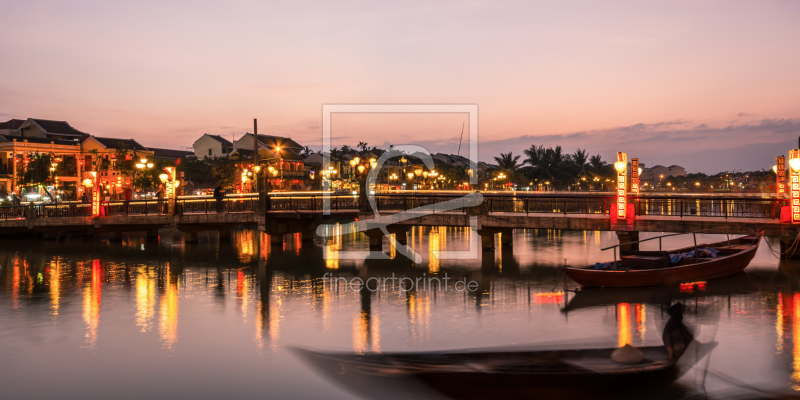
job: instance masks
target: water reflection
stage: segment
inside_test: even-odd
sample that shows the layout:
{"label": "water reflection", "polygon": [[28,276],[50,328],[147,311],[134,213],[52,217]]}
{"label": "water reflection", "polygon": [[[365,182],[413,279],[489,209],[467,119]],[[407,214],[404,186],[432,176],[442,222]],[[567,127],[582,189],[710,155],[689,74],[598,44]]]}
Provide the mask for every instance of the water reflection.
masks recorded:
{"label": "water reflection", "polygon": [[102,281],[103,269],[99,260],[92,260],[91,265],[90,282],[85,285],[83,293],[83,318],[86,324],[86,343],[89,347],[93,347],[97,342],[100,319],[100,310],[102,295]]}
{"label": "water reflection", "polygon": [[156,296],[156,281],[155,270],[149,269],[145,266],[140,266],[137,268],[136,287],[136,324],[141,328],[139,332],[146,332],[152,329],[155,314]]}
{"label": "water reflection", "polygon": [[46,271],[50,288],[51,306],[52,314],[54,317],[58,316],[60,301],[60,288],[61,276],[60,258],[57,258],[52,261]]}
{"label": "water reflection", "polygon": [[[285,235],[283,245],[273,245],[268,235],[250,230],[234,230],[229,241],[208,240],[193,245],[170,241],[168,234],[157,244],[139,238],[121,243],[91,242],[52,243],[16,242],[0,251],[0,353],[13,357],[20,371],[37,371],[48,364],[43,355],[26,355],[36,350],[72,361],[85,369],[95,365],[72,352],[90,350],[96,361],[125,370],[125,362],[139,363],[130,377],[155,379],[142,371],[149,368],[183,383],[212,378],[215,364],[233,355],[239,362],[221,375],[224,383],[244,379],[259,394],[266,379],[272,386],[318,398],[332,390],[323,380],[298,383],[308,372],[281,351],[287,343],[365,353],[475,347],[559,340],[583,343],[589,338],[612,346],[657,344],[665,318],[653,291],[573,294],[574,284],[565,281],[557,267],[565,263],[589,263],[606,256],[598,250],[617,239],[609,232],[516,231],[511,247],[500,238],[495,252],[479,252],[480,260],[442,260],[433,256],[437,251],[466,250],[472,231],[462,228],[413,228],[408,233],[409,242],[426,258],[418,265],[401,256],[387,261],[337,259],[338,251],[367,249],[367,238],[357,232],[304,243],[300,235]],[[733,281],[686,282],[668,293],[700,307],[689,318],[720,319],[719,346],[710,367],[751,383],[769,379],[794,390],[800,390],[800,264],[779,263],[767,254],[758,254],[748,274]],[[345,278],[446,276],[477,282],[477,292],[412,290],[354,291],[341,284],[324,284],[323,273]],[[34,387],[22,372],[9,382],[11,386]],[[158,367],[156,360],[168,353],[176,368]],[[75,389],[87,394],[88,380],[77,376]],[[249,382],[249,371],[270,370]],[[746,354],[739,354],[743,343],[755,347]],[[190,385],[184,385],[181,394],[194,393]],[[199,360],[194,354],[208,354],[208,360]],[[194,377],[180,370],[195,370]],[[78,330],[77,341],[69,339]]]}
{"label": "water reflection", "polygon": [[178,315],[179,299],[178,295],[179,285],[178,274],[174,273],[168,263],[163,269],[165,275],[163,279],[164,284],[161,293],[159,316],[159,332],[165,348],[172,349],[178,339]]}

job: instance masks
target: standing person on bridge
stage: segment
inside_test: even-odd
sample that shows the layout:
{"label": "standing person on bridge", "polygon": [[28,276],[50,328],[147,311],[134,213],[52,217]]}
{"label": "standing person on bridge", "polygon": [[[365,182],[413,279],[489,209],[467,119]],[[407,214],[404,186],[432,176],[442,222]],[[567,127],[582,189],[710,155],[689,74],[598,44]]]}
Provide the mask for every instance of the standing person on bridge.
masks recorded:
{"label": "standing person on bridge", "polygon": [[221,186],[218,186],[214,188],[213,192],[213,196],[216,200],[216,209],[217,213],[221,213],[223,204],[222,203],[225,194]]}

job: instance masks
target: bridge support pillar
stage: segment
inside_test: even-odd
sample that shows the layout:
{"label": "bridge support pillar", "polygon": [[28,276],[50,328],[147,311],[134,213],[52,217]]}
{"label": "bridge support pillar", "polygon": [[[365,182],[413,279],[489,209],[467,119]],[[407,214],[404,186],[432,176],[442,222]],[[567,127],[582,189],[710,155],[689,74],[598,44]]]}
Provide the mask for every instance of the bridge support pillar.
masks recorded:
{"label": "bridge support pillar", "polygon": [[800,260],[800,243],[794,243],[797,239],[796,235],[784,235],[780,237],[780,260]]}
{"label": "bridge support pillar", "polygon": [[191,231],[189,232],[183,232],[184,234],[184,239],[183,237],[184,242],[189,243],[199,242],[198,241],[198,232],[196,231]]}
{"label": "bridge support pillar", "polygon": [[228,229],[219,229],[219,239],[222,240],[226,240],[230,239],[230,230]]}
{"label": "bridge support pillar", "polygon": [[[616,231],[620,244],[639,240],[639,231]],[[626,254],[630,254],[634,251],[639,251],[639,242],[634,244],[623,245],[619,247],[620,255]]]}
{"label": "bridge support pillar", "polygon": [[481,238],[481,246],[483,251],[492,250],[495,248],[494,243],[494,232],[477,231]]}
{"label": "bridge support pillar", "polygon": [[147,230],[146,233],[147,240],[158,240],[159,234],[159,233],[158,229],[149,229],[151,230]]}
{"label": "bridge support pillar", "polygon": [[500,232],[501,243],[503,247],[504,248],[512,246],[513,242],[513,229],[509,230],[504,230]]}
{"label": "bridge support pillar", "polygon": [[408,244],[408,240],[407,231],[404,230],[393,233],[395,234],[395,239],[399,244],[406,245]]}
{"label": "bridge support pillar", "polygon": [[383,247],[383,241],[384,233],[379,229],[371,229],[364,232],[369,237],[369,249],[374,250],[381,251]]}

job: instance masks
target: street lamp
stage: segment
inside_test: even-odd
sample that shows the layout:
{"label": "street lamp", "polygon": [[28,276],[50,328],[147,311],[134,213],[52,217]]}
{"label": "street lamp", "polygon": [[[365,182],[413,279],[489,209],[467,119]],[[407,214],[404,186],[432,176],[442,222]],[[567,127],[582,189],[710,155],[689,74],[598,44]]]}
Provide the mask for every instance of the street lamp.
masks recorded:
{"label": "street lamp", "polygon": [[275,149],[278,154],[279,160],[279,164],[278,164],[280,171],[280,184],[279,189],[282,190],[283,180],[283,172],[284,168],[283,166],[281,148],[280,146],[276,146]]}
{"label": "street lamp", "polygon": [[800,154],[796,153],[794,153],[794,155],[796,157],[790,158],[789,163],[790,167],[795,174],[800,173]]}

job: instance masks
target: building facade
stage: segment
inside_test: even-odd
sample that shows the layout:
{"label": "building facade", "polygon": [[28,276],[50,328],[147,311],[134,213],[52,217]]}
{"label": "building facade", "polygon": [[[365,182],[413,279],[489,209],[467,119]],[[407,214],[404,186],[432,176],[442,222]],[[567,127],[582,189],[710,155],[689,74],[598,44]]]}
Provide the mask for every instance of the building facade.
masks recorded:
{"label": "building facade", "polygon": [[218,135],[211,135],[206,133],[193,143],[194,154],[198,159],[218,157],[224,157],[228,155],[232,152],[234,147],[232,142]]}
{"label": "building facade", "polygon": [[0,139],[0,192],[32,195],[29,200],[36,200],[43,192],[42,188],[20,186],[21,180],[19,174],[24,168],[30,157],[36,154],[49,154],[53,156],[53,166],[55,178],[46,189],[62,200],[75,200],[81,198],[86,189],[85,180],[92,178],[90,171],[98,172],[100,183],[108,197],[122,193],[126,184],[120,171],[121,164],[116,159],[117,151],[121,146],[130,151],[130,157],[152,157],[153,152],[132,139],[96,137],[73,128],[65,121],[55,121],[30,118],[26,120],[10,120],[0,125]]}
{"label": "building facade", "polygon": [[642,187],[659,187],[663,179],[669,177],[677,177],[686,176],[686,169],[680,166],[674,165],[667,167],[661,165],[657,165],[653,167],[644,169],[640,177],[640,182]]}

